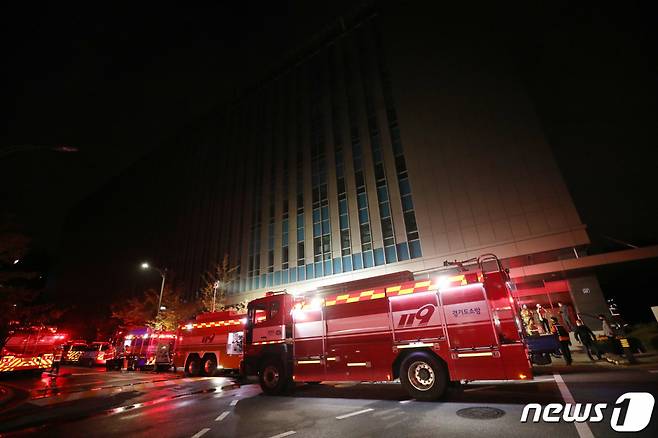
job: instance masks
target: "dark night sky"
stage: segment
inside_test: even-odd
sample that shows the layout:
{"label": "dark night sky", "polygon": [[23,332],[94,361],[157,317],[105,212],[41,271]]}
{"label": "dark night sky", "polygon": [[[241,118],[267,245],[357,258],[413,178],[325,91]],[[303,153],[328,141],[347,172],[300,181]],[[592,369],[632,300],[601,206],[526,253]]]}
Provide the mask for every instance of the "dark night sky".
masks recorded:
{"label": "dark night sky", "polygon": [[[154,151],[184,125],[209,112],[213,106],[234,96],[235,91],[263,77],[284,54],[301,43],[351,2],[237,2],[187,7],[171,7],[158,3],[144,8],[112,4],[81,7],[52,2],[42,5],[2,6],[4,83],[2,100],[7,108],[0,146],[70,144],[82,150],[73,156],[46,152],[25,152],[0,161],[0,199],[7,210],[16,214],[35,238],[35,248],[56,261],[60,251],[61,228],[71,208],[110,181],[137,160]],[[584,222],[588,224],[594,243],[601,248],[619,248],[599,237],[605,235],[642,245],[658,243],[654,149],[658,143],[658,100],[655,13],[644,3],[627,2],[608,5],[584,6],[579,2],[552,2],[538,6],[481,12],[483,39],[492,31],[505,33]],[[416,4],[421,13],[450,14],[461,20],[477,15],[474,11],[450,11],[434,2]],[[653,276],[635,287],[653,287]],[[621,288],[603,275],[613,293]]]}

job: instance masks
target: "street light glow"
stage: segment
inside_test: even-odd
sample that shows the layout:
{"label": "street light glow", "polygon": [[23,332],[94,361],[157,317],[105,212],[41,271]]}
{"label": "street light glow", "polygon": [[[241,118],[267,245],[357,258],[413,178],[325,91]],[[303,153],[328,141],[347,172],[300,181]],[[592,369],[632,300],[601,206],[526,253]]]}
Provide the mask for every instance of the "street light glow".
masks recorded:
{"label": "street light glow", "polygon": [[13,262],[14,265],[18,264],[20,261],[20,259],[15,259]]}
{"label": "street light glow", "polygon": [[150,267],[148,263],[147,262],[143,262],[141,265],[141,268],[144,269],[148,269]]}

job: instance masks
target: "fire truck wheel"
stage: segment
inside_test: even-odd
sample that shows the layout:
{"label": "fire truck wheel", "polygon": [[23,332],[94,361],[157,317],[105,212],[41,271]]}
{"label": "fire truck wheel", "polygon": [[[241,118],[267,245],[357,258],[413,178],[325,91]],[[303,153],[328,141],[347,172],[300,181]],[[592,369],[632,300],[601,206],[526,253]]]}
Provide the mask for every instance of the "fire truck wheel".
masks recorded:
{"label": "fire truck wheel", "polygon": [[189,358],[187,363],[185,367],[185,375],[189,377],[190,376],[198,376],[200,373],[200,364],[198,359],[196,358]]}
{"label": "fire truck wheel", "polygon": [[444,365],[438,360],[430,354],[423,352],[415,352],[406,357],[402,362],[400,373],[400,379],[403,386],[408,393],[417,400],[436,400],[443,396],[447,388],[448,382],[448,374]]}
{"label": "fire truck wheel", "polygon": [[289,388],[289,384],[290,378],[287,374],[280,360],[276,359],[268,359],[263,364],[259,373],[259,380],[262,391],[269,395],[279,395],[286,392]]}
{"label": "fire truck wheel", "polygon": [[208,357],[204,360],[202,369],[205,376],[214,376],[215,373],[217,369],[217,363],[213,356],[209,357]]}

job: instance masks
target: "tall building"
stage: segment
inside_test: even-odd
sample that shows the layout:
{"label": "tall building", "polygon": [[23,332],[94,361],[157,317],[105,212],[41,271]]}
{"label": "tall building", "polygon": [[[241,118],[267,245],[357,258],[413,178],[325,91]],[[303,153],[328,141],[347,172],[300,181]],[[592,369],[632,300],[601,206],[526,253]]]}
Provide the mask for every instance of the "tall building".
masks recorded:
{"label": "tall building", "polygon": [[589,239],[556,164],[533,107],[509,53],[494,37],[483,42],[481,32],[470,34],[468,27],[454,24],[444,27],[435,17],[402,13],[402,6],[366,8],[337,20],[273,75],[204,122],[196,136],[196,151],[185,166],[195,169],[181,181],[183,201],[173,213],[169,239],[161,243],[161,257],[192,295],[200,288],[201,274],[227,257],[237,276],[229,288],[227,303],[252,299],[271,289],[307,293],[318,287],[407,270],[422,279],[443,271],[444,260],[467,259],[485,253],[494,253],[510,268],[522,303],[555,307],[558,300],[572,305],[580,312],[593,315],[607,308],[595,277],[581,265]]}

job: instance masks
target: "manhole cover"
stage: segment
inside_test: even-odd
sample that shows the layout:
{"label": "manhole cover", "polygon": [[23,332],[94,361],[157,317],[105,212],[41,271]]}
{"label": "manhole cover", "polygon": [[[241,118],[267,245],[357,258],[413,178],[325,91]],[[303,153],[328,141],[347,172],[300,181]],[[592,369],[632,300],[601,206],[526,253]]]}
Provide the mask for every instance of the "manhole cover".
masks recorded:
{"label": "manhole cover", "polygon": [[504,415],[505,411],[497,408],[487,407],[473,407],[461,409],[456,412],[458,416],[471,419],[493,419],[498,418]]}

